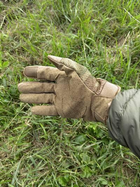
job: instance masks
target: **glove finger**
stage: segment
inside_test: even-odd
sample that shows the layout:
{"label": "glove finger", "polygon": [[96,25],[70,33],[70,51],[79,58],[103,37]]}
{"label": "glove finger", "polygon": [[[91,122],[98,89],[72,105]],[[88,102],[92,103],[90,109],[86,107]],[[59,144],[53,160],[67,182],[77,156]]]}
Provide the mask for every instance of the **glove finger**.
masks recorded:
{"label": "glove finger", "polygon": [[54,93],[54,89],[55,83],[38,82],[23,82],[19,84],[18,85],[18,90],[23,93],[48,93],[48,92],[50,93]]}
{"label": "glove finger", "polygon": [[20,94],[20,100],[23,102],[35,104],[39,104],[48,103],[46,104],[50,103],[54,103],[54,96],[56,95],[52,94]]}
{"label": "glove finger", "polygon": [[57,116],[60,114],[58,114],[56,109],[54,105],[50,105],[46,106],[44,105],[42,106],[35,106],[31,108],[31,111],[33,114],[47,116]]}
{"label": "glove finger", "polygon": [[65,71],[66,74],[68,74],[72,71],[74,70],[72,69],[66,65],[62,62],[64,58],[51,55],[48,55],[48,59],[61,71]]}
{"label": "glove finger", "polygon": [[76,72],[83,81],[85,81],[90,75],[91,77],[91,74],[86,67],[83,66],[70,59],[66,58],[56,57],[57,56],[48,55],[49,60],[60,70],[63,71],[65,71],[66,74],[72,73],[70,72],[74,70],[75,72],[76,70]]}
{"label": "glove finger", "polygon": [[63,72],[56,68],[47,66],[27,66],[24,70],[24,75],[28,77],[40,79],[44,79],[50,81],[55,81],[60,74],[64,74]]}

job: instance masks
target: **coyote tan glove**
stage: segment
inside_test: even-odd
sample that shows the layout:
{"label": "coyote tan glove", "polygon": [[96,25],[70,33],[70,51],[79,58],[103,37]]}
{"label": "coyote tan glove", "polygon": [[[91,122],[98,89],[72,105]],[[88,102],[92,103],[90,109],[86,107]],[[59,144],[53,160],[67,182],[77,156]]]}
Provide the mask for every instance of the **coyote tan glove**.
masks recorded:
{"label": "coyote tan glove", "polygon": [[32,107],[32,112],[33,114],[49,116],[60,116],[66,118],[82,118],[87,121],[99,121],[105,123],[108,116],[108,110],[111,103],[116,94],[120,91],[120,87],[110,83],[105,80],[97,79],[91,75],[87,68],[67,58],[63,58],[50,55],[49,54],[48,58],[57,68],[45,66],[29,66],[25,68],[24,73],[27,77],[35,78],[41,81],[39,82],[23,82],[18,85],[18,90],[23,93],[20,96],[20,100],[24,102],[38,104],[45,104],[47,105],[36,106]]}

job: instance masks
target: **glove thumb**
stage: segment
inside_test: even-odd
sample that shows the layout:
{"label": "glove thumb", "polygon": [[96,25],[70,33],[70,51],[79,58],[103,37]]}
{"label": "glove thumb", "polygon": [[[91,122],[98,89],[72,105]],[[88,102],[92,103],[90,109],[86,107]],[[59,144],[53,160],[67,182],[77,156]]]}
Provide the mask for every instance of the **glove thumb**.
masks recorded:
{"label": "glove thumb", "polygon": [[67,75],[71,73],[73,71],[75,71],[84,82],[90,75],[91,77],[91,74],[86,67],[83,66],[70,59],[66,58],[59,57],[50,55],[48,55],[48,58],[59,70],[64,71],[65,71],[65,72]]}

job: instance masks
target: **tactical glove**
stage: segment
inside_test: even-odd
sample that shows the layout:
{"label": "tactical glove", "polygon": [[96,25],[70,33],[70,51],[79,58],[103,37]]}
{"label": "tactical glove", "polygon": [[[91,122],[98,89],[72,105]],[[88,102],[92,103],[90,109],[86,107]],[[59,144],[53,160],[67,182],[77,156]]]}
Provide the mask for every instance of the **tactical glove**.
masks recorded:
{"label": "tactical glove", "polygon": [[108,111],[110,106],[113,99],[120,90],[120,87],[110,83],[105,80],[93,77],[86,67],[83,66],[67,58],[63,58],[50,55],[48,57],[51,62],[56,66],[56,68],[47,66],[27,66],[24,70],[24,75],[39,80],[35,82],[23,82],[18,85],[18,90],[23,93],[20,96],[20,100],[24,102],[38,104],[44,104],[42,105],[34,106],[31,110],[33,114],[48,116],[60,116],[66,118],[76,118],[74,119],[82,118],[86,121],[97,121],[105,123],[108,117]]}

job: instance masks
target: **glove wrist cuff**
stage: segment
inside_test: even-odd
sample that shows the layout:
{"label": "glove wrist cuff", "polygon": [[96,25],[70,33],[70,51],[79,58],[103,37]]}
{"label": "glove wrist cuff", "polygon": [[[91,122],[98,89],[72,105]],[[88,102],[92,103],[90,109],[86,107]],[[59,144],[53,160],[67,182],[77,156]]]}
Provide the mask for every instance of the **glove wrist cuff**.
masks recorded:
{"label": "glove wrist cuff", "polygon": [[106,80],[101,80],[100,78],[100,81],[106,81],[105,84],[104,85],[101,90],[100,94],[96,95],[97,96],[93,95],[92,98],[92,104],[91,108],[92,112],[92,115],[95,120],[96,121],[101,122],[105,124],[108,117],[109,108],[110,108],[113,98],[114,99],[118,92],[120,92],[121,88],[118,86],[109,82],[107,82]]}
{"label": "glove wrist cuff", "polygon": [[118,94],[116,93],[120,92],[121,88],[117,85],[111,83],[107,81],[106,82],[103,87],[102,90],[99,95],[105,97],[114,99],[113,98]]}

